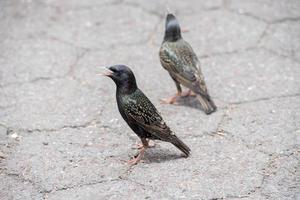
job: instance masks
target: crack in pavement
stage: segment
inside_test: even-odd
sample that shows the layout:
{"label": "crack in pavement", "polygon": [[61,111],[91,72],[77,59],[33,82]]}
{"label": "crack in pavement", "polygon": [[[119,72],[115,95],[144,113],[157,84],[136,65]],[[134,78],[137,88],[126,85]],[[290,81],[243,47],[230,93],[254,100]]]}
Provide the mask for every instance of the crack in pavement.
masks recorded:
{"label": "crack in pavement", "polygon": [[37,192],[43,194],[43,196],[47,196],[48,194],[66,190],[78,188],[86,186],[90,186],[99,184],[107,182],[112,182],[122,180],[119,178],[105,179],[101,180],[78,184],[76,185],[64,186],[60,188],[51,189],[49,190],[46,189],[41,186],[37,185],[37,183],[29,179],[27,179],[23,177],[19,174],[15,173],[7,173],[7,172],[3,175],[8,175],[6,176],[12,177],[16,180],[22,182],[27,182],[31,184],[36,191]]}
{"label": "crack in pavement", "polygon": [[[71,5],[69,8],[67,4],[63,9],[66,11],[72,10],[73,11],[88,10],[96,8],[102,8],[108,6],[113,6],[120,5],[125,1],[123,0],[115,0],[111,1],[106,1],[102,4],[97,5],[90,5],[92,6],[85,5],[87,6],[82,5],[79,7],[72,7]],[[53,8],[53,9],[61,11],[62,9],[60,6],[54,5],[50,3],[48,4],[44,2],[37,2],[41,5],[47,7]]]}
{"label": "crack in pavement", "polygon": [[235,105],[240,105],[252,103],[263,101],[266,101],[275,99],[288,98],[292,97],[296,97],[300,96],[300,93],[296,93],[292,94],[287,94],[278,96],[264,97],[251,100],[241,101],[235,102],[231,102],[228,104]]}
{"label": "crack in pavement", "polygon": [[[161,191],[157,190],[158,189],[152,187],[151,185],[147,185],[131,179],[129,178],[126,179],[126,180],[133,183],[141,186],[145,188],[147,188],[151,190],[155,193],[161,193]],[[174,197],[166,193],[164,193],[163,196],[166,197],[166,196],[171,199],[175,198]]]}
{"label": "crack in pavement", "polygon": [[271,25],[276,24],[288,22],[296,22],[300,21],[300,17],[286,17],[281,19],[275,20],[274,21],[269,24],[273,24]]}
{"label": "crack in pavement", "polygon": [[269,23],[268,21],[257,16],[252,14],[253,13],[247,12],[241,12],[237,10],[229,8],[226,9],[226,10],[232,13],[243,16],[251,18],[262,22],[266,24],[270,24]]}
{"label": "crack in pavement", "polygon": [[149,10],[145,8],[142,6],[141,5],[141,4],[133,2],[123,2],[123,4],[131,7],[141,9],[139,10],[143,11],[148,14],[151,15],[155,16],[159,18],[163,18],[164,17],[164,13],[160,13],[158,10],[157,12],[153,10]]}
{"label": "crack in pavement", "polygon": [[277,52],[273,50],[263,46],[262,46],[258,48],[266,51],[274,55],[276,55],[283,58],[289,59],[296,63],[300,64],[300,61],[294,58],[293,55],[284,55]]}
{"label": "crack in pavement", "polygon": [[[294,154],[299,150],[296,149],[295,151],[288,155],[284,154],[279,154],[269,155],[269,160],[266,164],[266,166],[261,169],[262,171],[262,179],[260,184],[247,192],[245,194],[237,195],[227,195],[224,197],[219,197],[209,199],[211,200],[221,200],[229,198],[237,198],[237,199],[250,197],[253,194],[257,192],[263,196],[265,196],[261,191],[266,180],[271,174],[269,174],[268,170],[270,170],[276,161],[281,158],[287,156],[287,157]],[[276,174],[276,172],[272,173],[275,174]]]}
{"label": "crack in pavement", "polygon": [[267,35],[267,33],[271,25],[269,24],[267,24],[267,25],[262,33],[258,39],[256,43],[256,46],[260,46],[260,45],[262,41]]}
{"label": "crack in pavement", "polygon": [[[71,64],[68,70],[65,74],[58,76],[44,76],[36,77],[32,79],[26,81],[18,82],[13,82],[5,84],[0,84],[0,88],[10,87],[11,86],[15,86],[19,87],[25,84],[33,84],[37,82],[44,81],[49,81],[54,80],[65,79],[68,77],[70,77],[77,81],[77,80],[74,74],[74,69],[82,58],[83,58],[88,51],[87,49],[83,49],[80,53],[77,52],[73,62]],[[52,66],[50,70],[51,71],[53,70],[54,66]],[[50,38],[46,38],[46,39],[50,39],[51,40]],[[60,40],[59,42],[61,42]]]}
{"label": "crack in pavement", "polygon": [[[228,55],[233,55],[245,52],[252,51],[256,51],[263,50],[277,56],[288,59],[296,63],[300,64],[300,61],[296,59],[296,58],[291,55],[292,56],[283,55],[273,50],[267,48],[263,46],[260,46],[260,44],[258,44],[259,41],[260,43],[259,38],[256,45],[252,46],[242,49],[238,49],[230,51],[213,52],[209,54],[206,54],[198,56],[201,59],[211,58],[214,57]],[[262,35],[259,37],[266,37],[264,36],[263,36],[263,32]]]}
{"label": "crack in pavement", "polygon": [[104,179],[102,180],[89,182],[75,185],[68,186],[64,186],[60,188],[52,189],[54,190],[45,191],[42,193],[47,193],[47,194],[56,192],[61,191],[72,189],[79,188],[86,186],[90,186],[99,184],[108,182],[112,182],[120,180],[119,178],[113,178],[111,179]]}
{"label": "crack in pavement", "polygon": [[74,125],[64,125],[60,127],[56,128],[43,128],[45,129],[37,128],[32,129],[20,128],[16,128],[7,126],[3,124],[0,124],[0,126],[4,127],[7,129],[7,133],[8,135],[12,132],[24,132],[28,133],[41,132],[54,132],[69,128],[72,129],[77,129],[86,128],[95,125],[101,125],[97,127],[110,128],[110,126],[102,124],[102,122],[96,119],[101,118],[101,117],[104,111],[104,109],[102,109],[98,115],[93,119],[82,124]]}
{"label": "crack in pavement", "polygon": [[81,53],[77,54],[77,55],[74,61],[70,66],[68,72],[63,76],[70,76],[75,79],[77,79],[77,78],[74,73],[75,68],[78,64],[81,59],[90,51],[87,50],[82,51]]}
{"label": "crack in pavement", "polygon": [[284,17],[280,19],[268,20],[262,18],[250,12],[244,11],[246,12],[242,12],[238,10],[231,8],[226,8],[227,11],[240,15],[245,16],[250,18],[255,19],[270,25],[282,23],[293,21],[291,22],[298,22],[300,19],[300,17]]}
{"label": "crack in pavement", "polygon": [[226,55],[230,55],[237,54],[245,52],[250,51],[260,50],[260,48],[255,45],[256,46],[251,46],[246,48],[240,49],[236,49],[231,51],[227,51],[213,52],[209,54],[200,55],[199,58],[202,59],[213,57]]}

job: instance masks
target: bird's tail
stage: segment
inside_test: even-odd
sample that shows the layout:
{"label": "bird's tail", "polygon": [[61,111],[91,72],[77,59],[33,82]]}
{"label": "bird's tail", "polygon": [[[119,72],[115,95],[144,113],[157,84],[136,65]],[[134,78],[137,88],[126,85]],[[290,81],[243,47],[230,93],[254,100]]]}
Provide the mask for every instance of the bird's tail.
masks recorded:
{"label": "bird's tail", "polygon": [[170,138],[170,142],[185,154],[187,158],[189,156],[190,152],[191,151],[189,147],[179,139],[176,135],[172,135],[171,140]]}
{"label": "bird's tail", "polygon": [[214,103],[209,96],[208,98],[206,97],[201,96],[203,95],[197,95],[197,99],[198,99],[203,109],[206,114],[210,114],[216,111],[217,109],[216,105]]}

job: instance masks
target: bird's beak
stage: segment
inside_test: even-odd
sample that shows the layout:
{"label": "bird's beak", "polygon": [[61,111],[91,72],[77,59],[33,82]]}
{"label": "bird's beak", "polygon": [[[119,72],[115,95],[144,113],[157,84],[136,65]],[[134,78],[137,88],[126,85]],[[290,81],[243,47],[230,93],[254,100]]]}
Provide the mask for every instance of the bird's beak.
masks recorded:
{"label": "bird's beak", "polygon": [[106,67],[104,72],[97,74],[99,75],[111,77],[113,74],[113,72],[107,68]]}

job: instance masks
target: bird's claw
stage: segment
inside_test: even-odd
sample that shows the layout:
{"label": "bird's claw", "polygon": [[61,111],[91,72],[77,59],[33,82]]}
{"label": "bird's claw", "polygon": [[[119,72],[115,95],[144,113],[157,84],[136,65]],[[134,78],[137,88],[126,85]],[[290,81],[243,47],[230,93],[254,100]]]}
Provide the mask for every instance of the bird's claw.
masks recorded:
{"label": "bird's claw", "polygon": [[176,97],[172,97],[163,99],[160,99],[160,102],[163,104],[177,104],[176,100],[177,96]]}
{"label": "bird's claw", "polygon": [[134,157],[134,158],[128,161],[127,160],[127,164],[131,165],[132,166],[138,164],[140,162],[142,162],[143,164],[144,160],[139,159],[137,155]]}

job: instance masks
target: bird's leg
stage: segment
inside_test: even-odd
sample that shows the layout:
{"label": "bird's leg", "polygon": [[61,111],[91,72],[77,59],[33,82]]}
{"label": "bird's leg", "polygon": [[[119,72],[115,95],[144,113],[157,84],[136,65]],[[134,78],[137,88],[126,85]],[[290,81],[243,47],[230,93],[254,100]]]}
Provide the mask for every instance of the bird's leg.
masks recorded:
{"label": "bird's leg", "polygon": [[190,96],[194,97],[198,95],[197,94],[191,90],[190,91],[189,97]]}
{"label": "bird's leg", "polygon": [[[155,147],[155,142],[152,140],[147,140],[148,143],[147,146],[148,144],[147,148],[151,148]],[[139,144],[136,144],[135,148],[138,149],[140,149],[144,147],[145,146],[141,143],[137,143]]]}
{"label": "bird's leg", "polygon": [[142,140],[143,147],[141,148],[137,156],[136,156],[132,159],[128,161],[128,164],[133,165],[135,165],[141,160],[145,153],[145,150],[148,148],[149,144],[148,146],[148,141],[146,139],[142,138],[141,140]]}
{"label": "bird's leg", "polygon": [[162,102],[160,103],[167,104],[174,104],[176,101],[177,97],[178,97],[181,95],[178,93],[170,97],[159,100]]}
{"label": "bird's leg", "polygon": [[162,99],[160,101],[165,104],[174,104],[176,101],[177,97],[181,96],[182,94],[182,90],[179,82],[171,76],[173,80],[175,83],[177,90],[177,94],[174,95],[168,98]]}
{"label": "bird's leg", "polygon": [[188,91],[181,94],[181,97],[193,96],[197,96],[196,95],[193,91],[189,89]]}

